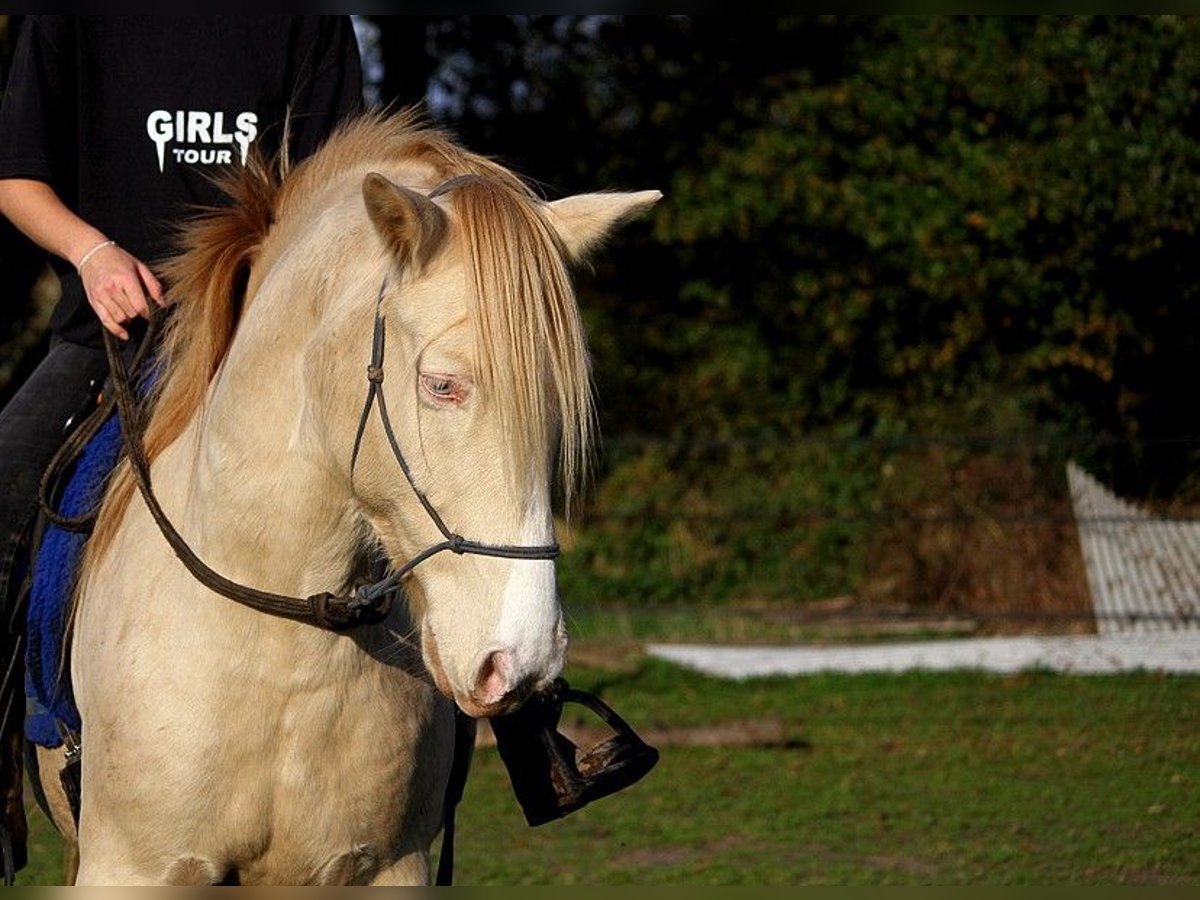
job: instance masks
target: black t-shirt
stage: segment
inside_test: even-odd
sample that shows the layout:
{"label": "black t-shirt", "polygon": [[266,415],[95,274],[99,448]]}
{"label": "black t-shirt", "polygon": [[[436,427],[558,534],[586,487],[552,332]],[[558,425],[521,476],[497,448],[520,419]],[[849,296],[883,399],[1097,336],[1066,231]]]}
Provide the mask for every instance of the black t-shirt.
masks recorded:
{"label": "black t-shirt", "polygon": [[[270,155],[277,151],[289,116],[289,156],[294,162],[313,152],[343,117],[362,109],[362,72],[351,21],[346,16],[145,17],[31,16],[23,22],[0,115],[0,178],[27,178],[48,182],[70,209],[152,267],[171,250],[171,224],[195,206],[220,202],[210,177],[227,165],[241,165],[253,145]],[[59,337],[92,346],[100,345],[100,326],[83,293],[81,282],[70,263],[55,260],[64,293],[51,321]]]}

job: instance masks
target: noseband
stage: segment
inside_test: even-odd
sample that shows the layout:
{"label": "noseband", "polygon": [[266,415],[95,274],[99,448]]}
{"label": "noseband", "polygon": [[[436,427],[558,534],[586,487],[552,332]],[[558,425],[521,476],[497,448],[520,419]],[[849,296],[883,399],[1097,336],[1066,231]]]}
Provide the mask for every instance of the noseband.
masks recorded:
{"label": "noseband", "polygon": [[424,561],[448,549],[458,556],[466,554],[522,560],[552,560],[560,554],[556,544],[526,546],[494,544],[468,540],[450,529],[418,485],[400,448],[389,418],[383,392],[385,331],[382,303],[388,283],[385,277],[376,300],[372,354],[367,370],[368,390],[353,446],[351,466],[352,475],[372,406],[378,407],[380,421],[395,459],[415,495],[444,539],[427,547],[379,581],[359,587],[346,596],[324,592],[300,598],[263,591],[229,580],[203,562],[177,531],[160,506],[150,481],[150,466],[143,447],[140,418],[126,364],[114,337],[105,329],[104,336],[114,397],[122,425],[126,453],[141,495],[166,541],[189,572],[210,590],[258,611],[335,631],[380,621],[388,615],[395,591],[404,577]]}

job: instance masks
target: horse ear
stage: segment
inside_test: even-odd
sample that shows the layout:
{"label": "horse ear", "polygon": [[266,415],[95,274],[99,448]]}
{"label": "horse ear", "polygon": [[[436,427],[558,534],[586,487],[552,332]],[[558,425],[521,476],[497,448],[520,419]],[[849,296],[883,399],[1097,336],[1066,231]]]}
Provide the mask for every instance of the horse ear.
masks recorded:
{"label": "horse ear", "polygon": [[610,192],[575,195],[546,204],[550,221],[562,240],[572,260],[583,258],[615,227],[623,221],[649,210],[662,196],[660,191],[651,190],[629,193]]}
{"label": "horse ear", "polygon": [[423,195],[394,183],[379,173],[369,173],[361,186],[368,214],[378,233],[401,264],[406,264],[414,260],[421,266],[425,265],[440,246],[448,227],[447,216],[437,204]]}

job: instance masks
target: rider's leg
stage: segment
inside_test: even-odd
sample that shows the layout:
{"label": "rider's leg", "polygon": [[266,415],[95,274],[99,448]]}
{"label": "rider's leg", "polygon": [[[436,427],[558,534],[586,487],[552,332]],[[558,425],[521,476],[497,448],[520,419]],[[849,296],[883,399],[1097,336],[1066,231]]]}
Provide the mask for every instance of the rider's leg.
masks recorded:
{"label": "rider's leg", "polygon": [[52,346],[47,356],[0,411],[0,597],[12,596],[15,579],[20,576],[14,569],[20,542],[36,511],[38,486],[44,470],[66,436],[68,420],[86,413],[86,408],[94,396],[94,387],[107,373],[107,363],[102,349],[60,341]]}
{"label": "rider's leg", "polygon": [[24,612],[17,602],[26,566],[22,554],[26,552],[25,539],[36,512],[38,486],[44,470],[64,439],[67,420],[84,412],[92,387],[108,370],[102,350],[61,341],[54,344],[48,355],[0,412],[0,725],[4,725],[0,738],[0,847],[6,839],[12,843],[15,869],[24,865],[25,823],[21,792],[22,723],[24,718],[22,649],[25,624]]}

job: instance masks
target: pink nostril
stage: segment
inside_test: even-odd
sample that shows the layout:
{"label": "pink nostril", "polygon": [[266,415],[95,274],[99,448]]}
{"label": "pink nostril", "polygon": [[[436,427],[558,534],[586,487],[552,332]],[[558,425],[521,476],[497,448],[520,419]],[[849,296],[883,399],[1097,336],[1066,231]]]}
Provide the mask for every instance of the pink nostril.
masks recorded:
{"label": "pink nostril", "polygon": [[489,654],[480,669],[474,693],[475,699],[482,704],[494,704],[504,698],[511,688],[511,663],[508,653],[502,650],[497,650]]}

